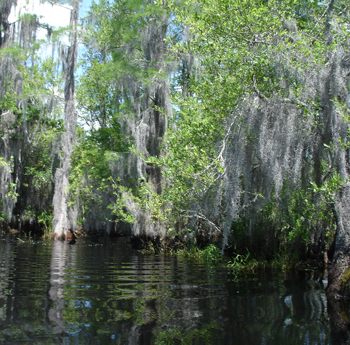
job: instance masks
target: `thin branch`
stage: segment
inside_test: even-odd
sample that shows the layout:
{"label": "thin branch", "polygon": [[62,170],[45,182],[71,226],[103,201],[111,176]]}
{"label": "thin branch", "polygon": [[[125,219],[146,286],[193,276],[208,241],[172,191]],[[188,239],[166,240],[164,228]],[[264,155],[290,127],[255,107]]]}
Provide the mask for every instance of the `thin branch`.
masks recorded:
{"label": "thin branch", "polygon": [[[204,215],[200,213],[196,213],[195,211],[191,211],[193,212],[193,215],[187,215],[184,217],[189,218],[193,218],[193,217],[204,220],[205,221],[209,224],[214,227],[214,229],[220,233],[222,233],[222,230],[216,224],[211,221]],[[185,210],[180,210],[183,211]]]}
{"label": "thin branch", "polygon": [[289,103],[305,107],[305,108],[309,109],[309,106],[305,103],[299,100],[295,99],[284,98],[283,101],[285,103]]}

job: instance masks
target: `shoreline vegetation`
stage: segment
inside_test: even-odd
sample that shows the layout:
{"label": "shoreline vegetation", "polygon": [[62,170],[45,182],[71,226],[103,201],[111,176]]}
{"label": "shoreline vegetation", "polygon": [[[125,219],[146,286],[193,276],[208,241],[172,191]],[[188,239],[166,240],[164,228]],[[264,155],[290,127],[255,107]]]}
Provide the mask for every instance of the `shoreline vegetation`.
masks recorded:
{"label": "shoreline vegetation", "polygon": [[[217,244],[209,243],[199,246],[195,243],[179,239],[179,238],[166,241],[135,238],[128,237],[132,249],[138,251],[143,254],[153,254],[176,255],[211,266],[220,266],[226,268],[235,275],[236,278],[268,272],[303,272],[301,271],[325,272],[319,277],[320,281],[326,278],[330,266],[320,257],[307,257],[303,260],[298,257],[289,255],[285,252],[278,253],[276,256],[270,259],[262,258],[255,258],[246,247],[238,253],[230,249],[222,255],[219,241]],[[18,241],[22,243],[27,242],[34,243],[38,240],[46,241],[50,241],[54,240],[52,234],[45,234],[41,236],[32,232],[27,233],[22,231],[8,228],[6,231],[2,230],[1,235]],[[89,239],[92,243],[96,244],[100,243],[105,244],[108,240],[103,232],[86,233],[83,231],[74,231],[74,239],[83,238]],[[65,239],[69,242],[72,238],[68,237]]]}

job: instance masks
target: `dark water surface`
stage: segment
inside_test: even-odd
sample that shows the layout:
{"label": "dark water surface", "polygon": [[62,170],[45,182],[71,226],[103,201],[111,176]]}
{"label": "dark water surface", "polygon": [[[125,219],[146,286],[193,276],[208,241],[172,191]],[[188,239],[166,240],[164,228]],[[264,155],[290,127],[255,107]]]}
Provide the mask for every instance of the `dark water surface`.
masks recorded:
{"label": "dark water surface", "polygon": [[265,344],[331,344],[326,298],[322,284],[311,273],[300,279],[283,276],[277,277],[256,277],[244,282],[235,280],[235,276],[222,269],[195,263],[180,257],[160,255],[143,255],[132,250],[126,239],[120,238],[104,244],[93,244],[87,239],[79,238],[74,246],[61,241],[32,243],[0,238],[0,344],[198,344],[202,345],[209,344]]}

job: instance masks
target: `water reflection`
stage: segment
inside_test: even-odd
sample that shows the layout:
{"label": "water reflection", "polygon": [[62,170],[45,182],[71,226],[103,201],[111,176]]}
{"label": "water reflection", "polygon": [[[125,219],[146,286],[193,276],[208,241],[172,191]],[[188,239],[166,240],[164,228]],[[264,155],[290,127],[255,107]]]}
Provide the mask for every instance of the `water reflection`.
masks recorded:
{"label": "water reflection", "polygon": [[303,278],[266,276],[237,282],[225,269],[212,268],[173,256],[155,255],[145,255],[132,251],[126,239],[120,239],[106,243],[102,240],[94,242],[80,238],[74,246],[61,241],[30,243],[21,243],[8,239],[0,241],[0,344],[208,344],[331,344],[326,300],[322,284],[312,276]]}
{"label": "water reflection", "polygon": [[67,250],[71,250],[70,249],[66,242],[60,241],[54,241],[52,244],[52,256],[50,268],[50,280],[49,297],[50,307],[48,317],[50,321],[51,327],[51,332],[54,334],[59,334],[64,332],[63,316],[64,304],[64,287],[66,282],[65,277],[65,271],[68,266],[67,263]]}

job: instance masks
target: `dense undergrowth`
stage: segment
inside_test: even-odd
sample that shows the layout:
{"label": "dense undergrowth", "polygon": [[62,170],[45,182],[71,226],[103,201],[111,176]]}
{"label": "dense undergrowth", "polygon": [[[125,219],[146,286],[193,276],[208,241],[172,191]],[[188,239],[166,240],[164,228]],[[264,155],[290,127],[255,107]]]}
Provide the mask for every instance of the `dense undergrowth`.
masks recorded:
{"label": "dense undergrowth", "polygon": [[193,244],[179,243],[179,241],[176,246],[170,247],[161,244],[150,241],[144,243],[145,248],[140,251],[146,254],[161,254],[159,253],[181,256],[197,263],[202,263],[211,266],[219,266],[224,267],[237,278],[248,275],[270,272],[270,271],[283,272],[313,270],[324,270],[328,264],[324,262],[322,258],[307,258],[294,255],[284,249],[274,255],[272,258],[268,259],[261,257],[257,257],[246,248],[240,250],[240,253],[230,251],[223,255],[219,245],[215,244],[208,244],[201,248]]}

